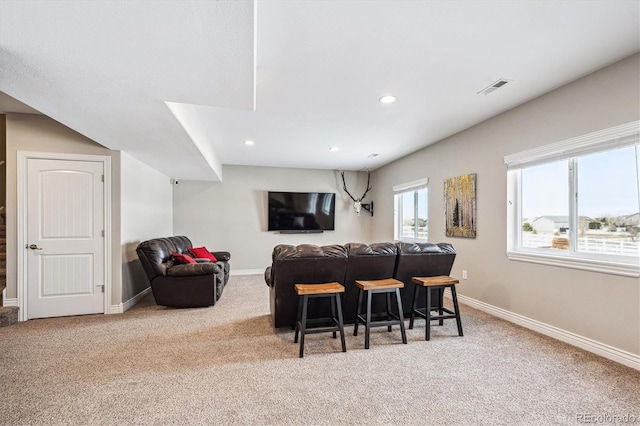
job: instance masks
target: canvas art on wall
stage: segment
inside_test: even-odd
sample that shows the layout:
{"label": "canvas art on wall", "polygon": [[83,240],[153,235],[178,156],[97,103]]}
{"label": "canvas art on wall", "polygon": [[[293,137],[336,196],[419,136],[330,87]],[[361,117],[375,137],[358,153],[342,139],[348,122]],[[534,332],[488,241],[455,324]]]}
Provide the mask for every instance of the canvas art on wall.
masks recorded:
{"label": "canvas art on wall", "polygon": [[474,173],[457,177],[446,179],[444,183],[445,209],[445,228],[446,236],[451,237],[457,237],[476,238],[476,186],[477,174]]}

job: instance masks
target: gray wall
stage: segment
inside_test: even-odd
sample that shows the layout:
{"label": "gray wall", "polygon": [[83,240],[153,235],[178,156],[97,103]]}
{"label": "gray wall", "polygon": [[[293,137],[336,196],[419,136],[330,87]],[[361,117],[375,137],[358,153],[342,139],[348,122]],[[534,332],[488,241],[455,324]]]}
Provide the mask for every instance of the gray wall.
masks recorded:
{"label": "gray wall", "polygon": [[[5,162],[0,167],[0,206],[5,206],[6,202],[6,135],[6,117],[3,113],[0,116],[0,160]],[[0,219],[0,225],[5,223]],[[0,212],[0,216],[4,214],[4,212]]]}
{"label": "gray wall", "polygon": [[[203,245],[212,250],[223,250],[231,252],[232,271],[245,270],[262,270],[271,264],[271,253],[276,244],[300,244],[307,243],[320,245],[341,244],[368,240],[373,218],[364,210],[358,218],[354,213],[351,199],[343,193],[340,173],[335,171],[258,167],[225,165],[223,169],[223,182],[181,181],[174,188],[174,232],[178,235],[187,235],[196,247]],[[269,191],[336,192],[336,231],[327,231],[321,234],[283,234],[267,231],[267,193]],[[366,172],[348,172],[346,177],[349,192],[363,194],[366,183]],[[364,202],[371,200],[368,195]]]}
{"label": "gray wall", "polygon": [[[452,273],[460,278],[462,268],[468,271],[468,280],[460,280],[459,293],[486,303],[635,354],[640,354],[640,283],[638,279],[507,260],[506,253],[506,170],[503,156],[640,119],[640,54],[624,60],[560,88],[375,171],[372,196],[376,201],[376,213],[373,219],[372,240],[387,240],[393,238],[393,185],[425,177],[429,177],[429,232],[431,241],[453,243],[458,253]],[[444,234],[443,180],[468,173],[477,173],[477,239],[446,238]],[[488,96],[500,96],[498,92]]]}
{"label": "gray wall", "polygon": [[127,154],[122,151],[121,156],[121,236],[122,258],[122,302],[126,302],[148,287],[149,283],[135,251],[138,244],[142,241],[153,238],[173,235],[173,227],[172,186],[170,182],[170,178]]}

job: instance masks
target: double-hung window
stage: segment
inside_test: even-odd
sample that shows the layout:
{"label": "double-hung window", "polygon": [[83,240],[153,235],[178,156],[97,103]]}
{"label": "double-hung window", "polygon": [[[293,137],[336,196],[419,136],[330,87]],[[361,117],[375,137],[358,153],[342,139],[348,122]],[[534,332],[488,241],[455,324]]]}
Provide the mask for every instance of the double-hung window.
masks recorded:
{"label": "double-hung window", "polygon": [[394,236],[396,240],[415,241],[428,241],[428,194],[427,190],[428,178],[416,181],[394,186],[394,201],[395,205],[394,224]]}
{"label": "double-hung window", "polygon": [[511,259],[638,277],[640,273],[640,123],[639,121],[504,157],[508,168],[507,256]]}

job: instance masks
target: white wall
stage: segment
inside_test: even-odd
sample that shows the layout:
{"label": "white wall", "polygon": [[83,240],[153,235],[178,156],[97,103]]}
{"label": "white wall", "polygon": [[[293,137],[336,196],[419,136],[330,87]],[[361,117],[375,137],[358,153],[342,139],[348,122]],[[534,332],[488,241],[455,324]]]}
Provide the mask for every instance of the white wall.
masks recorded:
{"label": "white wall", "polygon": [[[188,236],[195,246],[203,245],[212,250],[230,251],[232,272],[240,270],[262,270],[270,265],[273,247],[279,244],[290,244],[294,245],[306,243],[319,245],[340,244],[351,242],[367,241],[373,218],[364,210],[358,218],[354,213],[351,199],[343,192],[340,173],[336,171],[239,166],[223,166],[223,182],[181,181],[174,188],[174,234]],[[267,231],[267,193],[269,191],[336,192],[336,210],[335,231],[326,231],[321,234],[283,234]],[[348,172],[346,176],[350,193],[363,193],[366,185],[366,172]],[[372,199],[367,197],[365,203]]]}
{"label": "white wall", "polygon": [[[503,156],[640,119],[640,54],[631,57],[585,77],[377,170],[373,175],[373,197],[376,201],[376,213],[373,219],[372,240],[385,240],[393,238],[393,185],[429,176],[429,232],[431,241],[452,243],[458,254],[451,274],[461,278],[461,269],[467,270],[469,279],[460,281],[459,293],[477,300],[636,355],[640,355],[640,279],[511,261],[506,258],[506,170]],[[444,179],[470,173],[477,173],[477,239],[446,238],[444,234],[443,191]],[[501,96],[496,91],[492,96]]]}
{"label": "white wall", "polygon": [[172,194],[173,186],[170,182],[170,178],[143,163],[123,151],[121,157],[121,234],[122,256],[122,302],[127,302],[150,285],[135,251],[138,244],[148,239],[173,235],[173,217]]}

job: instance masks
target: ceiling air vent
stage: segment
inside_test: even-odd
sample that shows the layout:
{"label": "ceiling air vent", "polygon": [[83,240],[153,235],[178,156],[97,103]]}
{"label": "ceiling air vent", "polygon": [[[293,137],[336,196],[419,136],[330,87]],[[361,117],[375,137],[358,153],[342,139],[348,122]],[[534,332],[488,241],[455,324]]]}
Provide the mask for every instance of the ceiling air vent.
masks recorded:
{"label": "ceiling air vent", "polygon": [[498,80],[482,90],[476,93],[487,95],[492,92],[502,87],[512,80],[503,79],[503,78]]}

